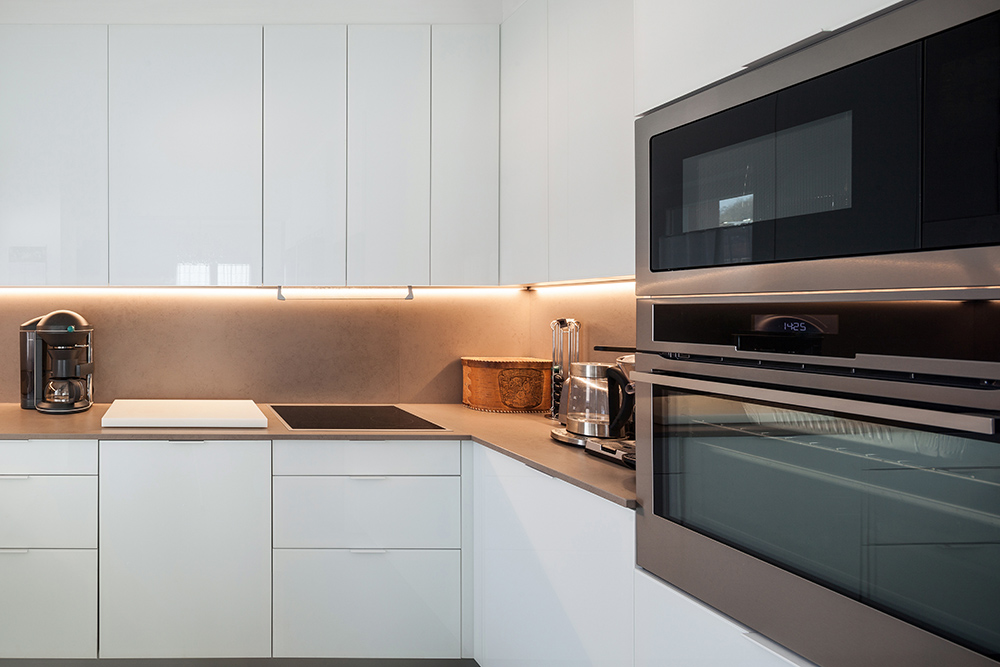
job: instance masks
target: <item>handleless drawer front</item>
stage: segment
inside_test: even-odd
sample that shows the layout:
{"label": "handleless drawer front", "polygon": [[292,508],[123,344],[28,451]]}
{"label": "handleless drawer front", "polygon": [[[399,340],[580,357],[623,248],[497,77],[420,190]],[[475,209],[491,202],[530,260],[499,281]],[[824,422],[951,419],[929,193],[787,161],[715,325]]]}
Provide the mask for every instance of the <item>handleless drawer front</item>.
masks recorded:
{"label": "handleless drawer front", "polygon": [[273,453],[273,475],[461,475],[461,442],[456,440],[378,441],[322,440],[301,440],[297,441],[275,441]]}
{"label": "handleless drawer front", "polygon": [[428,549],[461,548],[461,479],[457,477],[393,477],[363,476],[359,477],[274,477],[273,482],[273,536],[275,548],[362,548],[367,547]]}
{"label": "handleless drawer front", "polygon": [[96,440],[9,440],[0,442],[0,475],[96,475],[98,471],[98,452]]}
{"label": "handleless drawer front", "polygon": [[457,550],[362,550],[275,550],[274,555],[274,657],[411,658],[458,658],[461,654],[461,552]]}
{"label": "handleless drawer front", "polygon": [[0,549],[0,658],[97,658],[97,551],[65,549],[54,550]]}
{"label": "handleless drawer front", "polygon": [[62,548],[97,549],[98,476],[50,476],[0,475],[0,548]]}

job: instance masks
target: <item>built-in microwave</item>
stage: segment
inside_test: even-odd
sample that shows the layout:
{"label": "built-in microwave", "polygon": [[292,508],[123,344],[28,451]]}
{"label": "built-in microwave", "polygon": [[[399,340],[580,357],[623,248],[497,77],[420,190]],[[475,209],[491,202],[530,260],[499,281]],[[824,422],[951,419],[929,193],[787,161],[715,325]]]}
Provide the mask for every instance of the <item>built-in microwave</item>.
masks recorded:
{"label": "built-in microwave", "polygon": [[1000,284],[1000,18],[997,2],[924,0],[905,4],[804,49],[670,104],[639,119],[636,124],[637,194],[637,294],[648,295],[994,286]]}

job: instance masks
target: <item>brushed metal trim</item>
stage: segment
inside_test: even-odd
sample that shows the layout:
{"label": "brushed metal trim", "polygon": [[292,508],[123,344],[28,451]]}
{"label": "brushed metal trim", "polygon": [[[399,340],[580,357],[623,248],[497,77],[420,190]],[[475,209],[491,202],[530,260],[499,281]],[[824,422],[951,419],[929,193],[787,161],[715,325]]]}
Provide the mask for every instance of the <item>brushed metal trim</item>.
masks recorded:
{"label": "brushed metal trim", "polygon": [[638,119],[635,126],[636,218],[636,295],[641,296],[803,292],[954,287],[995,287],[1000,285],[1000,247],[934,250],[849,258],[839,258],[655,272],[650,271],[649,141],[655,135],[674,128],[947,29],[1000,9],[1000,0],[917,0],[840,30],[814,44],[755,69],[748,70],[663,106]]}
{"label": "brushed metal trim", "polygon": [[637,464],[637,565],[803,657],[825,667],[995,667],[999,663],[959,645],[658,516],[653,513],[652,432],[652,384],[639,383],[636,394]]}
{"label": "brushed metal trim", "polygon": [[717,380],[732,380],[790,387],[796,387],[809,391],[821,390],[863,396],[872,396],[957,407],[974,412],[979,411],[996,414],[998,406],[998,393],[994,390],[985,390],[885,380],[846,375],[827,375],[797,371],[728,365],[665,359],[652,355],[653,362],[642,362],[639,370],[647,370],[653,367],[660,371],[710,377]]}
{"label": "brushed metal trim", "polygon": [[784,404],[799,408],[839,412],[867,418],[915,424],[927,427],[949,429],[992,436],[995,432],[995,420],[993,416],[956,413],[873,402],[861,400],[737,385],[711,381],[641,372],[632,372],[631,377],[634,381],[679,389],[724,395],[742,399]]}

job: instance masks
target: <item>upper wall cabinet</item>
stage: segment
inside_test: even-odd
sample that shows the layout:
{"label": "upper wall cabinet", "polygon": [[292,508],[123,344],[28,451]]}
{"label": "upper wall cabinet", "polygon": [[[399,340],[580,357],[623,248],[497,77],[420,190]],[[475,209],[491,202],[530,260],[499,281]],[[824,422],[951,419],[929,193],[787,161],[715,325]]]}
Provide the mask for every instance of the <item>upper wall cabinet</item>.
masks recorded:
{"label": "upper wall cabinet", "polygon": [[107,28],[103,26],[0,26],[0,208],[0,285],[102,285],[108,283],[107,116]]}
{"label": "upper wall cabinet", "polygon": [[264,283],[270,285],[346,285],[347,79],[347,31],[345,26],[327,25],[264,26]]}
{"label": "upper wall cabinet", "polygon": [[347,282],[351,285],[425,285],[430,283],[430,178],[431,144],[430,25],[353,25],[348,27],[348,127],[347,224]]}
{"label": "upper wall cabinet", "polygon": [[635,22],[635,93],[634,112],[638,115],[741,70],[745,65],[825,30],[835,29],[897,2],[899,0],[848,0],[804,3],[797,0],[762,0],[752,3],[735,0],[711,2],[664,2],[660,0],[634,0]]}
{"label": "upper wall cabinet", "polygon": [[254,285],[262,282],[262,29],[258,26],[113,26],[109,27],[110,220],[110,283],[117,285]]}
{"label": "upper wall cabinet", "polygon": [[499,30],[497,25],[441,25],[432,27],[431,226],[431,283],[435,285],[494,285],[498,283],[499,62]]}
{"label": "upper wall cabinet", "polygon": [[632,275],[635,271],[634,142],[632,103],[632,0],[548,0],[548,249],[549,281]]}
{"label": "upper wall cabinet", "polygon": [[501,112],[501,283],[517,283],[571,280],[634,274],[634,180],[632,92],[632,0],[528,0],[502,25]]}
{"label": "upper wall cabinet", "polygon": [[543,282],[548,280],[548,113],[547,90],[548,84],[547,51],[548,8],[546,0],[529,0],[501,25],[501,64],[500,219],[500,284]]}

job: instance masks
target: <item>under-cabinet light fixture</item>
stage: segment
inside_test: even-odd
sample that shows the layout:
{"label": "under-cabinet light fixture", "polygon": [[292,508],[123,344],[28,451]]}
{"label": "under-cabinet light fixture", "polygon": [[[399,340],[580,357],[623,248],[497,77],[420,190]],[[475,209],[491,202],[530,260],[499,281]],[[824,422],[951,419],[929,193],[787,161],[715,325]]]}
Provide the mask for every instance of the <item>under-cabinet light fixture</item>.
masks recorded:
{"label": "under-cabinet light fixture", "polygon": [[412,285],[400,287],[296,287],[292,288],[277,286],[277,297],[278,301],[301,300],[413,300],[414,296]]}

